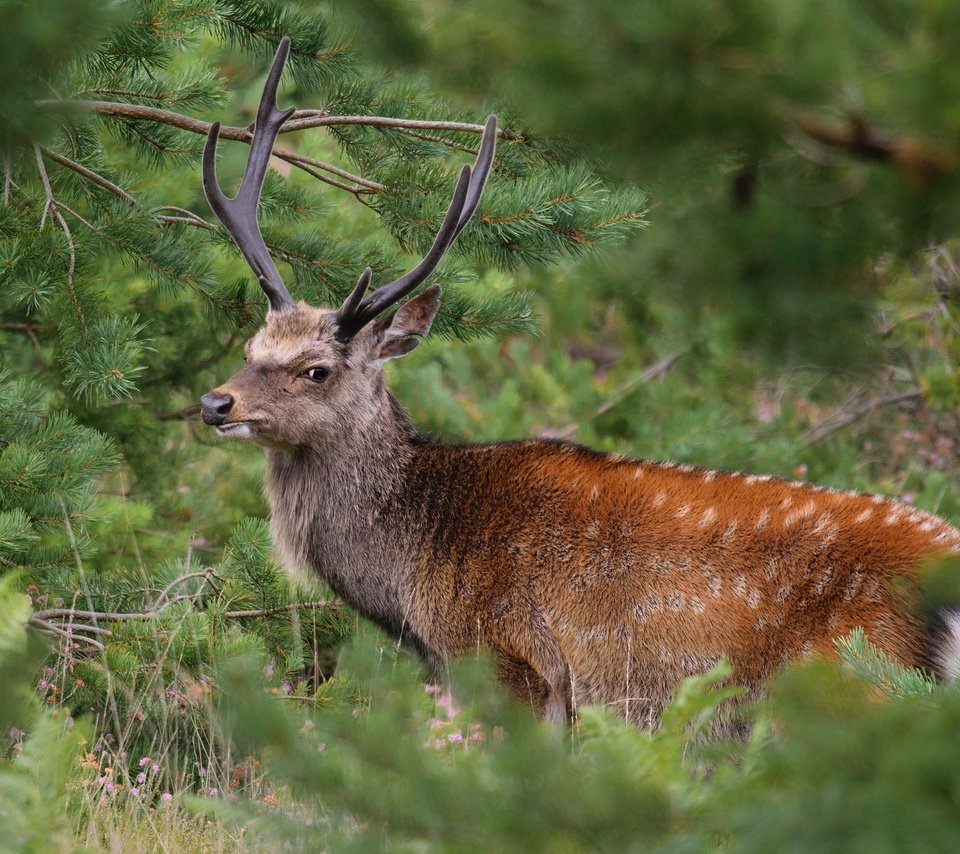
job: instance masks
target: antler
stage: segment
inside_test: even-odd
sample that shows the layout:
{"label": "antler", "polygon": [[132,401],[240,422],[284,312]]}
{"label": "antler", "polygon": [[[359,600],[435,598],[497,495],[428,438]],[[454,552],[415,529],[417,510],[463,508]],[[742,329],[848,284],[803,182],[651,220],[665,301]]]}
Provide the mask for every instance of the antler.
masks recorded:
{"label": "antler", "polygon": [[341,341],[349,340],[378,314],[411,292],[432,273],[456,238],[466,226],[479,204],[494,158],[497,133],[497,117],[491,114],[487,120],[478,154],[473,167],[464,166],[460,174],[451,203],[430,249],[419,264],[403,276],[377,290],[368,297],[363,299],[372,279],[372,271],[368,266],[360,276],[357,284],[335,315],[338,327],[336,338]]}
{"label": "antler", "polygon": [[210,128],[203,154],[203,187],[211,207],[230,233],[266,293],[272,311],[281,311],[294,307],[296,303],[290,295],[266,246],[257,221],[257,211],[264,178],[275,140],[283,123],[295,112],[294,106],[282,111],[276,105],[277,88],[290,50],[290,38],[284,37],[280,42],[263,91],[257,113],[249,157],[239,191],[233,199],[227,198],[221,190],[216,177],[216,149],[219,135],[220,123],[216,121]]}

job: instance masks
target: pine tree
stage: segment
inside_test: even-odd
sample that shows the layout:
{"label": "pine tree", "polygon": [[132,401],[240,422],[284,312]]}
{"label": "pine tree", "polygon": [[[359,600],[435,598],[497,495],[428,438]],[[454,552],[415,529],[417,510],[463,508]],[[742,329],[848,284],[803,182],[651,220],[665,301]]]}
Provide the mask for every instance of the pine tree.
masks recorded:
{"label": "pine tree", "polygon": [[[3,168],[0,234],[0,569],[16,570],[35,607],[29,625],[51,640],[46,699],[94,717],[104,749],[132,754],[161,744],[185,763],[211,749],[204,690],[214,658],[252,651],[265,655],[273,683],[284,691],[329,692],[334,649],[355,620],[320,590],[295,587],[271,561],[260,488],[261,462],[255,451],[217,451],[196,424],[197,398],[224,377],[265,312],[264,298],[225,231],[208,211],[199,182],[200,151],[211,121],[223,119],[220,177],[227,189],[240,180],[263,73],[283,34],[294,44],[280,99],[300,109],[283,134],[264,191],[261,217],[267,242],[296,297],[323,304],[341,300],[368,264],[381,281],[395,277],[427,248],[447,203],[456,168],[475,148],[487,109],[499,110],[503,132],[496,169],[476,221],[435,276],[446,294],[436,329],[440,338],[467,340],[534,330],[531,297],[503,286],[509,272],[581,256],[642,226],[642,196],[608,186],[585,164],[542,141],[527,139],[507,105],[454,106],[434,96],[422,80],[377,72],[321,15],[293,3],[139,1],[120,7],[102,0],[83,0],[68,7],[4,4],[0,156]],[[498,282],[490,289],[469,285],[478,275]]]}

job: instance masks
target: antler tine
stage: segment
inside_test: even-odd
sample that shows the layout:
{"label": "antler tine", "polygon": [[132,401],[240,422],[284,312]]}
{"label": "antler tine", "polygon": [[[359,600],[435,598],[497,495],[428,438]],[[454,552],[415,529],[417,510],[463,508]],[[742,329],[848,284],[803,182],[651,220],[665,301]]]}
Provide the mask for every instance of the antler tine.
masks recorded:
{"label": "antler tine", "polygon": [[267,296],[271,311],[281,311],[294,307],[296,303],[290,295],[266,246],[256,218],[264,178],[275,140],[283,123],[295,112],[294,106],[280,111],[276,103],[277,88],[290,50],[290,38],[284,37],[280,42],[263,90],[257,113],[249,157],[239,191],[233,199],[227,198],[220,188],[216,176],[216,149],[219,136],[220,123],[216,122],[211,126],[203,152],[203,187],[211,207],[230,233]]}
{"label": "antler tine", "polygon": [[487,119],[476,161],[473,167],[473,174],[466,202],[453,238],[455,240],[463,230],[473,215],[481,199],[494,160],[497,137],[497,118],[496,114],[491,114]]}
{"label": "antler tine", "polygon": [[396,280],[383,286],[361,302],[371,278],[369,267],[365,270],[353,291],[337,312],[338,340],[347,341],[379,313],[411,292],[433,272],[453,242],[466,226],[478,206],[494,160],[497,132],[497,117],[491,114],[487,120],[478,154],[473,167],[463,166],[449,207],[430,249],[417,266]]}

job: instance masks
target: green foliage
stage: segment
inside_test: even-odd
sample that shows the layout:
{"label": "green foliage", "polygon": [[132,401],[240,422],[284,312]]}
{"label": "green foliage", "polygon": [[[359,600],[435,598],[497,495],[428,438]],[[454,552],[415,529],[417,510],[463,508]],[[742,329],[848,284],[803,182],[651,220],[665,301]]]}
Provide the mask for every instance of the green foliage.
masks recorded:
{"label": "green foliage", "polygon": [[[699,739],[731,691],[717,687],[730,672],[726,665],[685,683],[664,715],[664,726],[656,733],[639,732],[600,708],[585,709],[574,733],[539,723],[504,701],[481,661],[462,665],[452,673],[452,697],[422,692],[388,647],[356,649],[350,663],[369,698],[369,707],[348,706],[319,715],[275,703],[251,677],[255,668],[232,666],[224,676],[226,725],[241,751],[265,747],[273,784],[285,783],[292,795],[255,809],[243,802],[209,809],[230,821],[253,821],[259,838],[296,849],[475,851],[501,850],[700,851],[855,851],[950,850],[955,843],[957,749],[951,736],[960,712],[960,697],[954,689],[884,701],[869,684],[824,663],[797,668],[779,679],[749,742],[720,744]],[[901,667],[897,680],[910,677]]]}
{"label": "green foliage", "polygon": [[[716,307],[731,317],[741,343],[763,346],[781,360],[828,359],[841,364],[865,357],[861,333],[877,290],[876,261],[880,255],[909,255],[953,237],[960,222],[960,167],[954,143],[960,124],[960,83],[944,70],[959,48],[957,4],[944,0],[862,3],[850,0],[824,2],[680,0],[676,2],[589,0],[546,4],[535,0],[474,0],[464,3],[419,6],[424,35],[413,56],[462,97],[507,96],[523,110],[528,127],[568,134],[604,156],[616,171],[646,184],[657,201],[651,238],[637,243],[633,269],[642,271],[646,290],[683,291],[692,305]],[[617,282],[618,291],[631,286],[629,273]]]}
{"label": "green foliage", "polygon": [[657,842],[681,827],[707,776],[688,774],[684,763],[700,753],[688,740],[688,730],[698,729],[730,692],[714,687],[729,672],[721,669],[688,685],[671,709],[669,723],[658,734],[642,733],[615,721],[607,710],[588,709],[573,747],[568,731],[533,721],[528,711],[509,703],[494,684],[484,660],[462,664],[451,673],[452,695],[422,690],[409,666],[390,649],[369,644],[353,650],[350,667],[371,701],[368,708],[344,707],[313,716],[306,710],[291,711],[270,701],[251,677],[252,667],[233,667],[224,675],[227,727],[242,751],[265,746],[274,781],[287,783],[296,796],[296,812],[259,810],[261,829],[302,849],[370,850],[371,846],[403,849],[425,845],[436,851],[482,851],[579,850],[587,844],[598,850],[620,851]]}
{"label": "green foliage", "polygon": [[722,811],[717,804],[715,814],[723,823],[731,851],[775,850],[789,852],[950,851],[956,844],[955,816],[958,805],[956,774],[958,747],[951,735],[960,720],[960,695],[954,690],[939,693],[934,703],[925,695],[889,702],[879,701],[873,688],[823,665],[788,674],[773,693],[771,713],[782,732],[773,748],[754,758],[750,773],[727,790]]}
{"label": "green foliage", "polygon": [[[24,627],[31,605],[27,597],[16,590],[17,576],[9,574],[0,578],[0,677],[5,688],[0,698],[0,741],[6,753],[12,743],[15,753],[13,761],[0,762],[0,837],[4,850],[34,852],[71,850],[72,826],[67,806],[68,798],[67,786],[72,776],[76,755],[83,737],[81,727],[76,727],[64,712],[42,714],[35,696],[30,689],[30,674],[36,669],[38,658]],[[29,738],[23,735],[29,726]]]}
{"label": "green foliage", "polygon": [[857,627],[848,637],[837,639],[835,643],[842,659],[846,663],[862,678],[876,685],[893,696],[904,697],[930,694],[937,690],[937,681],[927,673],[917,668],[905,668],[894,661],[870,642],[862,628]]}

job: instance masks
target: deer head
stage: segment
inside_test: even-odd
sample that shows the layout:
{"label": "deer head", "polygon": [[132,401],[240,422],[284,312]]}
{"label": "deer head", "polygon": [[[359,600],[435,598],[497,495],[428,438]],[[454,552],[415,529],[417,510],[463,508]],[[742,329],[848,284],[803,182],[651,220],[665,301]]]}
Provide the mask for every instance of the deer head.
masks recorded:
{"label": "deer head", "polygon": [[440,287],[433,285],[406,302],[401,302],[429,277],[477,209],[494,157],[498,122],[493,114],[488,118],[475,163],[462,169],[448,209],[429,251],[410,272],[368,294],[373,276],[370,267],[362,272],[354,289],[338,309],[315,307],[293,299],[270,255],[258,225],[257,210],[266,169],[278,132],[295,109],[280,110],[276,103],[277,88],[291,45],[287,37],[279,45],[262,94],[254,127],[249,158],[237,197],[228,199],[217,184],[215,164],[220,123],[212,124],[203,154],[203,185],[208,201],[237,244],[267,296],[269,307],[265,325],[246,345],[246,367],[222,385],[201,397],[201,418],[225,436],[247,438],[269,447],[300,448],[353,432],[359,422],[375,417],[386,397],[381,378],[383,362],[412,351],[428,332],[439,306]]}

